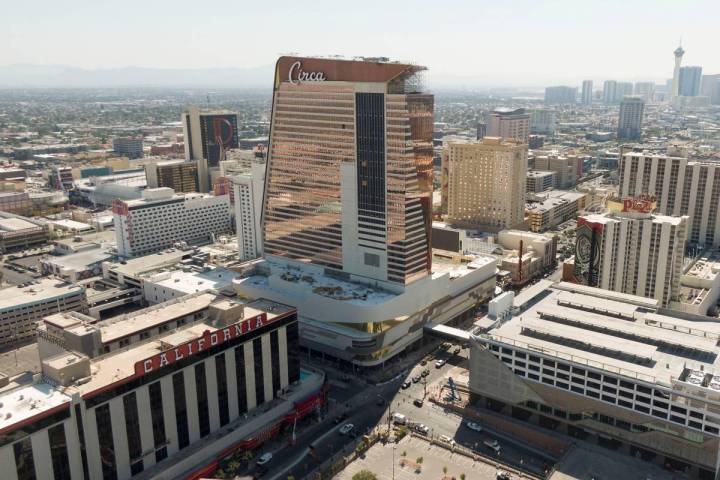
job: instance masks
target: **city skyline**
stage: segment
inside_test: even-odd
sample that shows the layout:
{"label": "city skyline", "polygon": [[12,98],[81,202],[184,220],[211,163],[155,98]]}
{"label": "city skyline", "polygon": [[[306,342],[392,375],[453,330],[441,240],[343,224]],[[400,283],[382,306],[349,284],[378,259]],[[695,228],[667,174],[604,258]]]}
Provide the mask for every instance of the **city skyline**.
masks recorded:
{"label": "city skyline", "polygon": [[[106,8],[83,0],[76,0],[69,6],[39,2],[46,5],[7,5],[4,17],[9,20],[0,37],[8,48],[0,52],[0,66],[21,65],[69,66],[87,69],[121,69],[127,67],[162,69],[260,69],[270,71],[279,54],[295,51],[304,55],[387,56],[395,60],[428,65],[432,86],[538,86],[556,84],[578,85],[585,79],[651,80],[660,82],[672,76],[672,53],[682,35],[686,54],[684,65],[702,65],[704,74],[720,73],[720,61],[713,51],[713,20],[720,11],[717,3],[701,1],[680,5],[665,3],[660,6],[646,1],[629,4],[614,2],[595,10],[577,11],[572,3],[564,1],[542,6],[523,1],[511,7],[458,2],[454,8],[408,11],[403,6],[374,4],[344,8],[322,2],[307,6],[281,1],[268,6],[241,8],[224,0],[216,0],[210,8],[186,2],[141,4],[131,1],[113,13],[113,22],[106,21]],[[504,41],[490,49],[482,44],[501,34]],[[470,46],[483,54],[467,60]],[[658,14],[651,21],[643,21],[653,7]],[[508,23],[517,34],[507,36]],[[571,58],[574,73],[566,73]],[[334,39],[329,49],[328,38]]]}

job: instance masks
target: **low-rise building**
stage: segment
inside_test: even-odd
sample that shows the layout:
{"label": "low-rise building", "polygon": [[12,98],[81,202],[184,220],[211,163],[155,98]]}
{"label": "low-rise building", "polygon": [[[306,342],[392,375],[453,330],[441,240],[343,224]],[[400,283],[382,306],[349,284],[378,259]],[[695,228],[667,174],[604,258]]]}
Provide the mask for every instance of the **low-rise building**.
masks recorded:
{"label": "low-rise building", "polygon": [[142,275],[142,285],[144,299],[151,304],[163,302],[186,295],[206,291],[222,291],[233,292],[232,279],[239,275],[235,272],[229,269],[206,266],[200,267],[187,265],[177,269],[165,269],[165,271],[152,272]]}
{"label": "low-rise building", "polygon": [[0,290],[0,347],[8,347],[20,344],[34,338],[37,324],[43,317],[53,313],[71,310],[82,311],[86,309],[84,287],[73,285],[57,279],[40,279],[22,287],[13,286]]}
{"label": "low-rise building", "polygon": [[691,261],[684,269],[680,282],[677,299],[670,304],[671,309],[697,315],[716,315],[718,299],[720,298],[720,256],[717,250],[705,252]]}
{"label": "low-rise building", "polygon": [[720,447],[720,360],[717,343],[720,338],[720,322],[697,322],[659,309],[657,300],[575,284],[542,282],[515,298],[511,316],[471,337],[469,387],[472,401],[505,415],[538,424],[548,429],[654,461],[674,470],[686,471],[695,478],[714,478],[717,474]]}
{"label": "low-rise building", "polygon": [[557,182],[556,177],[556,172],[552,171],[532,170],[528,170],[526,181],[526,192],[531,193],[540,193],[554,188]]}
{"label": "low-rise building", "polygon": [[575,218],[578,212],[586,206],[587,193],[558,190],[552,190],[541,194],[537,194],[529,197],[531,201],[526,209],[527,222],[530,229],[534,232],[543,232],[565,221]]}
{"label": "low-rise building", "polygon": [[0,211],[0,253],[25,249],[46,244],[50,237],[50,233],[49,228],[46,222]]}

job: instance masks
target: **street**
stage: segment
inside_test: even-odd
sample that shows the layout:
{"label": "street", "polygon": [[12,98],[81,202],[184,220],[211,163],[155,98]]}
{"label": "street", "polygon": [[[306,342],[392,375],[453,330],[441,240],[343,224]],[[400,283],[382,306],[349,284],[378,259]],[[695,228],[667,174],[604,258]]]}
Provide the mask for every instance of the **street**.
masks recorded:
{"label": "street", "polygon": [[[406,415],[410,422],[423,423],[429,427],[431,436],[446,435],[462,445],[506,463],[540,473],[547,459],[506,437],[486,430],[475,432],[465,426],[461,417],[426,400],[421,408],[414,405],[413,400],[423,398],[425,387],[423,380],[414,384],[411,379],[426,369],[430,372],[425,378],[429,390],[431,384],[444,379],[452,366],[467,366],[468,349],[463,349],[457,356],[448,351],[440,351],[435,356],[447,361],[446,366],[435,368],[435,359],[429,360],[425,366],[419,364],[405,374],[381,385],[369,386],[353,381],[347,383],[331,382],[330,397],[336,400],[332,409],[318,424],[308,427],[298,435],[295,445],[280,449],[282,454],[274,454],[272,461],[267,464],[268,471],[262,478],[284,480],[290,475],[300,479],[323,460],[328,458],[352,441],[355,437],[341,434],[339,430],[344,425],[351,422],[355,427],[354,432],[359,436],[376,427],[387,428],[390,413],[398,412]],[[499,457],[482,443],[486,440],[497,439],[502,449]],[[348,417],[336,424],[333,419],[344,413]],[[406,389],[401,388],[404,381],[410,381],[410,387]]]}

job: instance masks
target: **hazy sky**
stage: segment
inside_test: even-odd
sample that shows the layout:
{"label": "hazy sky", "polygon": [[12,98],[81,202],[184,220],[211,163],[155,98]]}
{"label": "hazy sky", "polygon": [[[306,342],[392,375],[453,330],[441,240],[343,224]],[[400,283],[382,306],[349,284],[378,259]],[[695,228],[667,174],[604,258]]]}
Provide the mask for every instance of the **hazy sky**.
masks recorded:
{"label": "hazy sky", "polygon": [[499,0],[435,1],[365,0],[354,2],[339,0],[191,0],[5,0],[0,3],[0,65],[20,63],[69,65],[90,68],[137,66],[170,68],[253,67],[272,64],[279,53],[363,55],[385,56],[424,64],[431,68],[431,79],[436,75],[461,81],[472,78],[491,84],[501,83],[533,85],[590,78],[596,79],[613,78],[632,80],[668,78],[672,73],[672,53],[682,34],[686,65],[702,65],[705,73],[720,73],[720,0],[623,0],[595,1]]}

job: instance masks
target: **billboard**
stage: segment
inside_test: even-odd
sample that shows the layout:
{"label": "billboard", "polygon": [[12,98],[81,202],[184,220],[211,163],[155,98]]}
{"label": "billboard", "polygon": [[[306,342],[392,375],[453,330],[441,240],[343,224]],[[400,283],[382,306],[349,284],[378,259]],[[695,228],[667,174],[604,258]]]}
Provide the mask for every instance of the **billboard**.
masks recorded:
{"label": "billboard", "polygon": [[200,127],[202,140],[203,156],[207,161],[209,167],[217,167],[224,151],[239,147],[237,116],[236,114],[210,114],[201,116],[201,123]]}
{"label": "billboard", "polygon": [[601,252],[603,225],[591,223],[581,217],[577,221],[575,252],[574,279],[576,283],[596,287],[599,285],[599,272]]}

